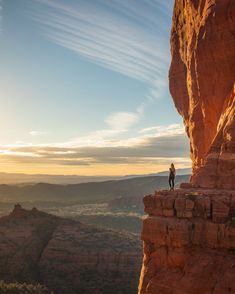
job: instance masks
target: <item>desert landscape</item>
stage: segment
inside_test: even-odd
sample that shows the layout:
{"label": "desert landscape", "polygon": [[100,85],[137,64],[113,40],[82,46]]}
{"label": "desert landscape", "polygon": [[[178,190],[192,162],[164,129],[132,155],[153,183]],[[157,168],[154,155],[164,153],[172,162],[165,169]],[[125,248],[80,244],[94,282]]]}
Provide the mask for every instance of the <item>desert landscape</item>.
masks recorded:
{"label": "desert landscape", "polygon": [[7,294],[226,294],[235,293],[235,58],[235,0],[155,0],[139,2],[131,0],[99,1],[88,0],[84,1],[45,0],[29,1],[0,0],[0,41],[0,52],[3,62],[0,78],[3,82],[2,110],[0,128],[0,267],[0,293]]}
{"label": "desert landscape", "polygon": [[[99,182],[63,185],[43,184],[0,185],[1,204],[0,209],[0,239],[1,254],[0,275],[5,282],[12,283],[16,281],[21,284],[25,282],[29,285],[39,283],[55,293],[137,293],[142,259],[142,243],[139,236],[142,228],[142,219],[144,215],[142,195],[153,191],[155,187],[167,188],[168,177],[160,175]],[[176,185],[189,179],[189,175],[182,175],[177,177]],[[116,284],[116,290],[112,289]]]}

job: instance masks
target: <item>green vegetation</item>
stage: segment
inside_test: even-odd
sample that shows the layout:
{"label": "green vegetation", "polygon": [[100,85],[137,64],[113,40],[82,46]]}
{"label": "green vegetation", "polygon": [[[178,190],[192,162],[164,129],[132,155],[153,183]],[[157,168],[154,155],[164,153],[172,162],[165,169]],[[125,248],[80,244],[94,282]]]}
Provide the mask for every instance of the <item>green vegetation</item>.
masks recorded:
{"label": "green vegetation", "polygon": [[4,281],[0,281],[0,293],[3,294],[53,294],[53,292],[49,291],[45,286],[38,284],[34,284],[36,285],[23,283],[22,284],[18,283],[5,283]]}

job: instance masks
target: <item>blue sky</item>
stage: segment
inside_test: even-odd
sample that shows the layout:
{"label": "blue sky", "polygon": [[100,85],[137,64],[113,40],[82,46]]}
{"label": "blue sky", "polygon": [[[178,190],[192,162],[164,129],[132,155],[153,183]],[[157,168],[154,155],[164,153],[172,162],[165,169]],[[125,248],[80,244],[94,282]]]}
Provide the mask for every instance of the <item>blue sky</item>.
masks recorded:
{"label": "blue sky", "polygon": [[[168,70],[170,62],[170,48],[169,44],[173,1],[149,0],[142,1],[126,0],[18,0],[0,0],[1,13],[0,30],[0,58],[1,62],[0,75],[1,88],[0,101],[2,106],[0,110],[0,136],[1,140],[0,161],[3,170],[32,173],[37,172],[75,174],[121,174],[151,172],[164,169],[172,159],[181,167],[189,166],[188,151],[188,143],[184,134],[181,118],[175,110],[168,88]],[[167,146],[162,146],[164,140]]]}

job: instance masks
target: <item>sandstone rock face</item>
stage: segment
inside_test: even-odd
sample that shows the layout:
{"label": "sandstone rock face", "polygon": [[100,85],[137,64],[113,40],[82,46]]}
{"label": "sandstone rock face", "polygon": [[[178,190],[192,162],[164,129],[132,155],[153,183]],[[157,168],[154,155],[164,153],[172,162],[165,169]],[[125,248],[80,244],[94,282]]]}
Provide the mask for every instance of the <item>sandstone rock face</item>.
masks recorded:
{"label": "sandstone rock face", "polygon": [[159,191],[152,195],[145,196],[144,200],[145,210],[148,215],[143,222],[143,228],[141,237],[144,242],[144,256],[139,286],[139,294],[154,294],[159,293],[168,294],[204,294],[211,293],[222,294],[235,293],[235,192],[230,192],[211,190],[204,190],[182,189],[175,191]]}
{"label": "sandstone rock face", "polygon": [[169,73],[170,90],[177,109],[183,117],[187,133],[190,139],[190,150],[193,166],[193,174],[191,178],[191,184],[187,183],[181,185],[181,189],[174,191],[159,191],[152,195],[147,195],[144,199],[145,211],[148,215],[143,222],[142,237],[144,244],[144,255],[139,285],[139,294],[206,294],[210,293],[222,294],[235,293],[235,119],[235,0],[175,0],[171,38],[172,61]]}
{"label": "sandstone rock face", "polygon": [[190,149],[193,166],[193,175],[191,180],[193,184],[202,187],[235,189],[235,92],[234,88],[235,76],[235,1],[231,0],[176,0],[174,9],[171,40],[172,61],[169,73],[170,90],[177,109],[183,117],[187,133],[190,139]]}
{"label": "sandstone rock face", "polygon": [[20,205],[16,205],[15,208],[9,216],[0,218],[0,279],[10,283],[14,281],[35,283],[39,282],[45,285],[56,294],[73,294],[82,293],[86,294],[111,293],[136,293],[138,282],[138,275],[141,265],[141,245],[136,238],[110,230],[103,230],[74,221],[64,219],[38,211],[37,209],[27,210],[23,209]]}

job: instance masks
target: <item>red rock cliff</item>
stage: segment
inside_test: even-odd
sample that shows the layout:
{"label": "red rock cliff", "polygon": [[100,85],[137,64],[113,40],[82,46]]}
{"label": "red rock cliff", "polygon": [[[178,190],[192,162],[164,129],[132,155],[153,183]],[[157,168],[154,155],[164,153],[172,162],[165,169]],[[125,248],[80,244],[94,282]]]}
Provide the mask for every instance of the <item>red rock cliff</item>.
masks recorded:
{"label": "red rock cliff", "polygon": [[9,215],[0,218],[0,279],[9,282],[14,282],[41,283],[45,285],[56,294],[74,294],[81,293],[85,294],[116,293],[126,293],[135,294],[138,283],[138,274],[141,263],[141,247],[134,236],[120,233],[115,231],[102,229],[91,226],[85,225],[77,221],[64,219],[39,211],[35,208],[31,210],[25,210],[20,205],[16,205],[14,209]]}
{"label": "red rock cliff", "polygon": [[202,187],[235,188],[235,93],[234,89],[235,71],[235,0],[176,0],[174,8],[171,41],[172,61],[169,74],[170,90],[177,109],[183,117],[187,133],[190,139],[190,147],[193,169],[192,183]]}
{"label": "red rock cliff", "polygon": [[149,215],[144,219],[141,237],[144,243],[144,255],[139,286],[139,294],[224,294],[235,293],[235,119],[235,89],[234,85],[235,69],[235,0],[175,0],[171,40],[172,60],[169,74],[170,88],[177,110],[183,117],[187,133],[190,139],[191,155],[193,166],[192,185],[180,185],[186,189],[179,189],[175,191],[157,191],[152,195],[144,196],[145,212]]}
{"label": "red rock cliff", "polygon": [[148,215],[144,220],[142,233],[141,237],[144,242],[144,256],[139,287],[139,294],[224,294],[235,293],[235,191],[231,192],[207,190],[182,190],[173,191],[161,191],[154,194],[145,196],[144,200],[145,210]]}

